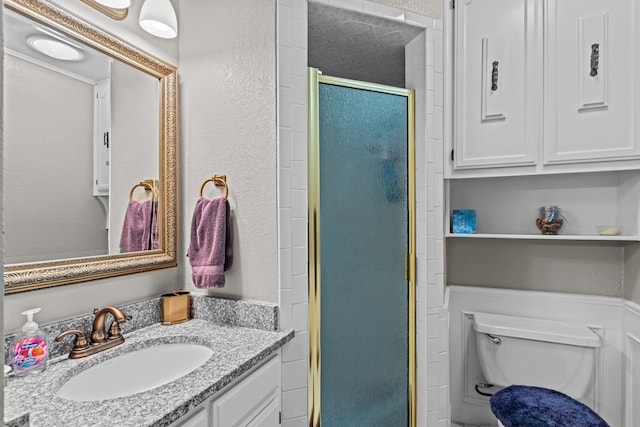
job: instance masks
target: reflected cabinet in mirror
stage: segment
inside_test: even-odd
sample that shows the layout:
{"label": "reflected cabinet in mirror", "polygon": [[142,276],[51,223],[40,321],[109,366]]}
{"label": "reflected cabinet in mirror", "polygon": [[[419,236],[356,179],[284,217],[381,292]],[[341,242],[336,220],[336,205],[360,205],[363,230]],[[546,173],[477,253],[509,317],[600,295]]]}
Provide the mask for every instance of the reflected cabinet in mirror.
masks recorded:
{"label": "reflected cabinet in mirror", "polygon": [[5,294],[176,266],[177,119],[177,75],[174,67],[50,4],[37,0],[5,0],[4,5],[4,146]]}

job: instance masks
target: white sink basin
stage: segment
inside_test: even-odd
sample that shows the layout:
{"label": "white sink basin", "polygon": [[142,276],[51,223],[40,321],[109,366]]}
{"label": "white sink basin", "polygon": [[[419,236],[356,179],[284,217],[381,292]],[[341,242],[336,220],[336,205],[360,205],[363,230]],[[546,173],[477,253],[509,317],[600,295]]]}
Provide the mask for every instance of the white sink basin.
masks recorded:
{"label": "white sink basin", "polygon": [[199,344],[180,343],[178,344],[161,344],[130,352],[105,361],[77,374],[59,388],[56,393],[59,397],[75,401],[91,401],[104,400],[127,396],[152,389],[179,379],[205,363],[213,355],[213,350],[206,346]]}

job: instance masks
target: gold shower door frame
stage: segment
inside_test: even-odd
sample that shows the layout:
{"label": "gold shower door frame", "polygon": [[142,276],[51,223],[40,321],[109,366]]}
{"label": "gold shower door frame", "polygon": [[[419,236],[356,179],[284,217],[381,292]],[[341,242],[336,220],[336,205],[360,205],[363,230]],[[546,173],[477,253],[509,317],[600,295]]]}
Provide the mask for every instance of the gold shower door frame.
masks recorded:
{"label": "gold shower door frame", "polygon": [[318,85],[322,83],[391,94],[407,97],[408,116],[408,206],[409,252],[406,256],[405,273],[409,288],[408,297],[408,415],[409,427],[417,427],[416,372],[416,224],[415,157],[415,135],[414,90],[406,89],[323,75],[318,69],[309,68],[308,73],[309,103],[308,118],[308,225],[309,259],[308,263],[309,287],[309,372],[308,419],[310,427],[320,427],[321,423],[321,300],[320,218],[319,115],[319,106]]}

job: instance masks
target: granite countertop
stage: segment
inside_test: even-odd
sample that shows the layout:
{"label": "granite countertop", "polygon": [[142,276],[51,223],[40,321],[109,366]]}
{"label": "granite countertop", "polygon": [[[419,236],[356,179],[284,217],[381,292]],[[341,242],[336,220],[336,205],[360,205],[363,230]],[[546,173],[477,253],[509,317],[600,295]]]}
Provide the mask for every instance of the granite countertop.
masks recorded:
{"label": "granite countertop", "polygon": [[[293,337],[293,331],[283,332],[263,330],[211,322],[206,320],[194,319],[181,324],[169,325],[155,324],[124,335],[126,340],[123,345],[85,358],[74,360],[63,358],[50,361],[48,369],[40,374],[24,377],[9,377],[5,389],[5,419],[16,419],[28,413],[30,426],[64,427],[85,426],[168,426],[191,409],[212,396],[234,380],[271,355]],[[182,378],[148,391],[121,398],[94,402],[76,402],[57,397],[55,391],[75,374],[96,364],[124,353],[157,344],[186,343],[207,344],[214,352],[210,359],[201,366]]]}

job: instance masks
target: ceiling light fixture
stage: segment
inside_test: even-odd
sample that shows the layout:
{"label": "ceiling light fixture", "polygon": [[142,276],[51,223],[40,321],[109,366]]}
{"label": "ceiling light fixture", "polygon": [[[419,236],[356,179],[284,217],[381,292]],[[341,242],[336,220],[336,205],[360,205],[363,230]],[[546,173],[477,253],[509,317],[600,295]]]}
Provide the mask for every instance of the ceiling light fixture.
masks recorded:
{"label": "ceiling light fixture", "polygon": [[139,24],[146,32],[158,37],[168,39],[174,39],[177,35],[178,27],[176,14],[174,9],[169,0],[145,0],[140,11]]}
{"label": "ceiling light fixture", "polygon": [[126,18],[128,14],[128,9],[131,4],[131,0],[81,0],[86,4],[107,15],[113,19],[118,20],[122,20]]}
{"label": "ceiling light fixture", "polygon": [[[139,21],[140,27],[147,32],[157,37],[168,39],[172,39],[177,37],[178,29],[177,16],[174,8],[169,0],[143,0],[144,2],[140,10]],[[131,0],[81,0],[86,4],[116,20],[122,20],[127,17],[129,8],[131,5]]]}
{"label": "ceiling light fixture", "polygon": [[55,59],[65,61],[80,61],[85,58],[82,50],[60,40],[45,36],[39,35],[29,35],[26,40],[29,47],[42,54]]}

